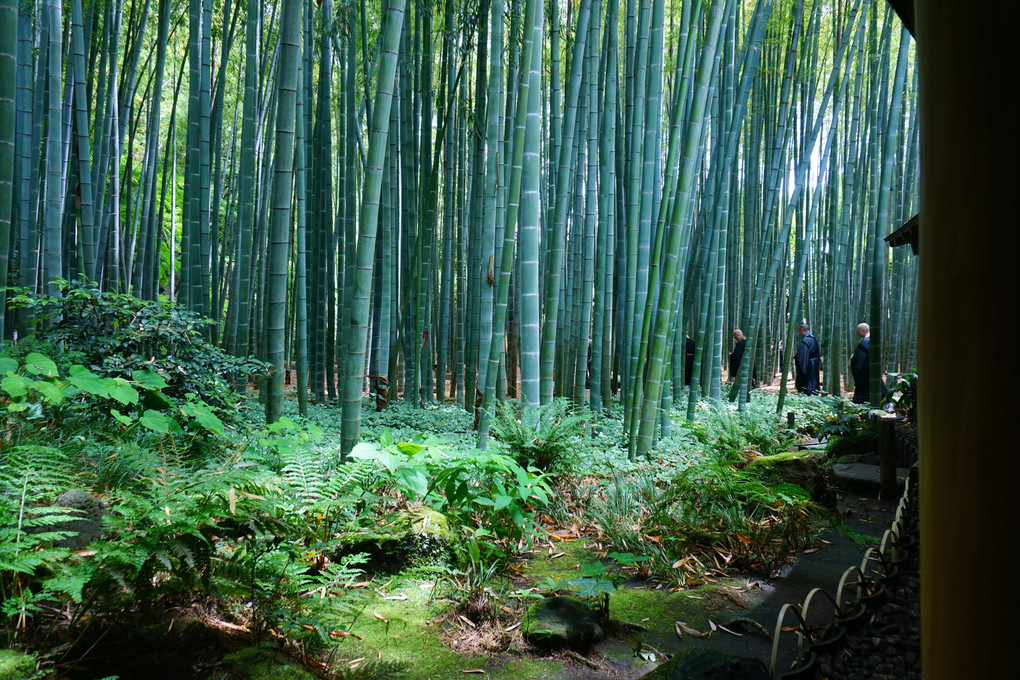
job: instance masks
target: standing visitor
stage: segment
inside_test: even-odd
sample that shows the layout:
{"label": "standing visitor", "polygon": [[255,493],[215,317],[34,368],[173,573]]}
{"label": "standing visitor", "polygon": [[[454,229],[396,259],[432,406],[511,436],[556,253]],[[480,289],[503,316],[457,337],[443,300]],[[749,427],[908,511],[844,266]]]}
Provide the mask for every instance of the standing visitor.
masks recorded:
{"label": "standing visitor", "polygon": [[[868,323],[862,322],[856,326],[857,335],[861,338],[851,357],[850,367],[854,382],[854,392],[852,402],[859,404],[864,404],[870,402],[870,327]],[[887,390],[883,380],[882,385],[882,398],[886,396]]]}
{"label": "standing visitor", "polygon": [[801,323],[798,330],[801,338],[796,350],[794,363],[796,371],[795,385],[799,393],[810,396],[818,392],[820,383],[820,344],[811,331],[810,326],[806,323]]}
{"label": "standing visitor", "polygon": [[745,349],[746,345],[746,337],[739,328],[733,331],[733,339],[736,341],[733,350],[729,355],[729,380],[734,380],[738,372]]}
{"label": "standing visitor", "polygon": [[685,339],[685,354],[684,377],[684,385],[689,387],[691,384],[695,354],[695,344],[692,338],[688,334]]}

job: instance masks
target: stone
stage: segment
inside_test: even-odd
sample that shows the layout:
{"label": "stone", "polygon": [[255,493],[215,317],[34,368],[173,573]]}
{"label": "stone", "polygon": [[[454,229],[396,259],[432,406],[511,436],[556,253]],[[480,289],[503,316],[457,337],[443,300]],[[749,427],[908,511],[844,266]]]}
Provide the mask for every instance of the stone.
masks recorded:
{"label": "stone", "polygon": [[804,489],[814,501],[824,501],[827,494],[827,475],[823,465],[824,455],[814,451],[794,451],[774,455],[757,457],[747,464],[746,471],[759,476],[766,485],[773,486],[780,484],[792,484]]}
{"label": "stone", "polygon": [[451,564],[457,553],[457,535],[446,516],[433,508],[418,504],[388,516],[375,527],[362,529],[342,535],[337,547],[337,556],[362,553],[367,555],[374,569],[384,572],[395,573],[407,567]]}
{"label": "stone", "polygon": [[527,641],[537,647],[548,649],[565,647],[577,650],[585,650],[605,638],[605,633],[594,612],[578,600],[563,596],[547,597],[528,608],[522,623],[521,628]]}
{"label": "stone", "polygon": [[54,506],[60,508],[70,508],[78,511],[79,518],[54,524],[46,529],[52,531],[72,531],[76,534],[55,542],[55,546],[68,548],[72,550],[81,550],[93,541],[99,539],[102,535],[102,518],[106,513],[106,507],[102,500],[89,493],[77,490],[69,490],[60,495],[56,500]]}
{"label": "stone", "polygon": [[729,655],[719,651],[705,648],[697,648],[682,651],[647,675],[643,676],[642,680],[700,680],[709,679],[744,680],[768,680],[770,675],[764,661],[759,659]]}

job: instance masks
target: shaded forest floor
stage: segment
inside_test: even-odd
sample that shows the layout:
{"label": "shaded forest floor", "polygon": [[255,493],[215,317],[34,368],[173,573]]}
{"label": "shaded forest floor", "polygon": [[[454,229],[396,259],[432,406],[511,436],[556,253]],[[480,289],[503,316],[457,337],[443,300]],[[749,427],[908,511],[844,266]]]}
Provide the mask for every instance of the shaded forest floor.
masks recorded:
{"label": "shaded forest floor", "polygon": [[[245,627],[243,618],[225,611],[213,602],[181,600],[144,619],[129,621],[76,642],[91,645],[87,658],[68,665],[56,664],[57,676],[70,680],[106,678],[165,680],[186,678],[228,680],[264,678],[341,678],[349,680],[452,678],[476,675],[496,679],[544,678],[551,680],[629,679],[642,677],[668,658],[686,649],[710,649],[768,661],[777,612],[785,602],[800,602],[811,588],[822,587],[833,593],[840,574],[849,566],[859,562],[864,549],[844,532],[822,529],[813,544],[770,573],[734,573],[709,577],[701,584],[680,591],[657,579],[630,578],[610,597],[609,637],[583,654],[570,651],[544,653],[524,643],[519,625],[525,602],[499,593],[525,592],[547,578],[569,577],[584,562],[605,557],[605,547],[596,535],[586,535],[575,527],[547,526],[547,540],[525,553],[500,588],[482,588],[466,608],[442,579],[414,573],[376,577],[359,584],[364,594],[363,611],[328,657],[313,655],[302,659],[301,650],[283,640],[256,636]],[[839,515],[859,536],[880,537],[891,521],[894,504],[852,494],[840,494]],[[472,608],[486,616],[471,620]]]}

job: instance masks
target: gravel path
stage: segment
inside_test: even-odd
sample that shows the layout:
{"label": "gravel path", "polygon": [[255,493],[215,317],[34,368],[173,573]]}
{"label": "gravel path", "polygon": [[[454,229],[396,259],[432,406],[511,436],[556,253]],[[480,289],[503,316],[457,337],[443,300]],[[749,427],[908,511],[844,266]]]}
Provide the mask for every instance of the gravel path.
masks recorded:
{"label": "gravel path", "polygon": [[909,555],[899,566],[897,578],[887,586],[887,601],[870,613],[869,622],[856,631],[849,633],[842,648],[817,656],[815,680],[917,680],[921,678],[920,591],[918,542],[909,549]]}

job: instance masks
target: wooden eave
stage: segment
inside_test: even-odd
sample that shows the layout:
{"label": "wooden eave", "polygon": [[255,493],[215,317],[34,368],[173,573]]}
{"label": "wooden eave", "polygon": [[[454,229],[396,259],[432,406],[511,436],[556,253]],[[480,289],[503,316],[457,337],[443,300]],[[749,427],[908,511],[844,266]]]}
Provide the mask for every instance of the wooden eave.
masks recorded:
{"label": "wooden eave", "polygon": [[918,250],[919,214],[916,214],[899,228],[884,238],[891,248],[907,244],[910,244],[913,254],[917,256]]}

